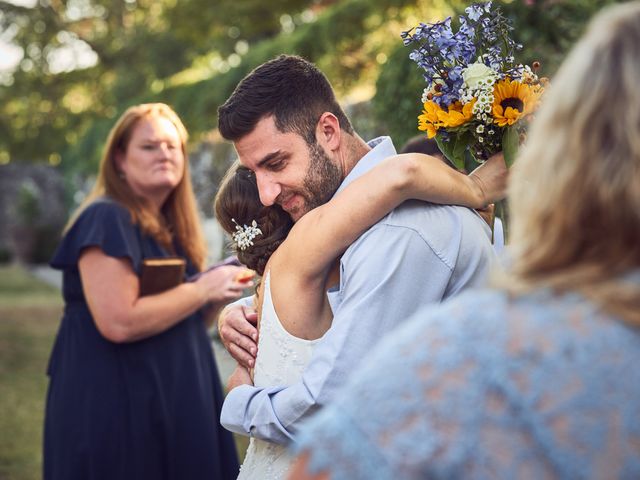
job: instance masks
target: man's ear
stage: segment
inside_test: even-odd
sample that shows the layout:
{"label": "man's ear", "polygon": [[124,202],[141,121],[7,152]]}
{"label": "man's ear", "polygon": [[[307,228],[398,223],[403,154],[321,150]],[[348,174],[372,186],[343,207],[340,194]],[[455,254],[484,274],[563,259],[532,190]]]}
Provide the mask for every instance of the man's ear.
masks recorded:
{"label": "man's ear", "polygon": [[341,131],[338,118],[333,114],[329,112],[324,112],[318,121],[316,128],[316,139],[318,143],[328,151],[335,151],[340,148],[341,140]]}

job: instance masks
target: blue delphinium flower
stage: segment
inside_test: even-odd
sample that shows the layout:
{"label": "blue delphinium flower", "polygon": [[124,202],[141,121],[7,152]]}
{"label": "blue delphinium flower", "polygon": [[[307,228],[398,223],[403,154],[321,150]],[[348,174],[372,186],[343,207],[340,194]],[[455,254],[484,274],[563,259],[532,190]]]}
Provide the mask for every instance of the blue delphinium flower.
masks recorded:
{"label": "blue delphinium flower", "polygon": [[468,16],[471,20],[476,21],[482,16],[485,11],[490,12],[491,2],[487,2],[488,9],[486,11],[483,5],[479,4],[475,4],[468,7],[465,10]]}
{"label": "blue delphinium flower", "polygon": [[[492,9],[491,2],[469,5],[454,26],[451,17],[436,23],[422,23],[401,35],[404,45],[413,47],[409,57],[421,68],[426,85],[421,98],[424,109],[419,118],[419,129],[425,131],[429,138],[435,138],[446,157],[461,169],[466,156],[470,155],[480,161],[501,148],[514,161],[519,135],[526,127],[526,116],[532,112],[539,100],[543,87],[532,69],[515,63],[514,52],[521,48],[509,35],[513,29],[508,19],[497,9]],[[524,109],[511,106],[512,98],[523,104]]]}

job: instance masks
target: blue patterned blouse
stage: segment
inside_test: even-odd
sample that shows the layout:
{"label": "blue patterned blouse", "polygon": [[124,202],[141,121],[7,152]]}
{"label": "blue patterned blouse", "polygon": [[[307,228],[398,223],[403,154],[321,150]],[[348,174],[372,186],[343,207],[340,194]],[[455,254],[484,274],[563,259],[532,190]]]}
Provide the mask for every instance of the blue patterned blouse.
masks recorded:
{"label": "blue patterned blouse", "polygon": [[555,295],[545,290],[514,299],[498,291],[471,292],[419,316],[378,347],[332,403],[309,421],[294,449],[311,451],[310,472],[329,471],[332,479],[513,478],[640,478],[640,331],[602,312],[578,294]]}

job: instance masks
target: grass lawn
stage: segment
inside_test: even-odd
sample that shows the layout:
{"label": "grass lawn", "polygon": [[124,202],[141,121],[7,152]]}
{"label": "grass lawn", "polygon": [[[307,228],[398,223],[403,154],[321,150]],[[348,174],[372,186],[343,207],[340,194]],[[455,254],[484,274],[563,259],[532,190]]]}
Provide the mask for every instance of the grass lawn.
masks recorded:
{"label": "grass lawn", "polygon": [[[0,480],[33,480],[42,478],[42,432],[44,407],[47,385],[46,368],[50,352],[62,313],[63,304],[58,289],[48,286],[19,267],[0,266]],[[240,458],[244,456],[248,442],[247,437],[235,436]]]}
{"label": "grass lawn", "polygon": [[62,303],[59,291],[39,281],[20,268],[2,266],[0,273],[0,480],[28,480],[41,478],[41,456],[43,413],[47,383],[46,368],[49,355],[62,310]]}

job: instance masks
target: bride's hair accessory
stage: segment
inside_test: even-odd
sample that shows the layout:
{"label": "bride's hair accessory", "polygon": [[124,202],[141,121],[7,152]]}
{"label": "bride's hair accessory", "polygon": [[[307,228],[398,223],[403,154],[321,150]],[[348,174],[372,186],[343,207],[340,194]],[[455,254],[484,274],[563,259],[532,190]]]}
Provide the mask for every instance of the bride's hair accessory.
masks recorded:
{"label": "bride's hair accessory", "polygon": [[245,225],[241,226],[232,217],[232,221],[236,226],[236,232],[232,233],[232,238],[235,243],[237,248],[243,251],[249,247],[253,245],[253,239],[259,235],[262,235],[262,231],[258,227],[257,222],[254,220],[252,221],[250,226]]}

